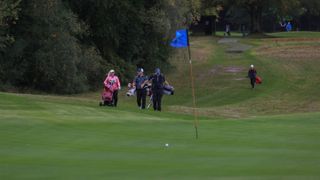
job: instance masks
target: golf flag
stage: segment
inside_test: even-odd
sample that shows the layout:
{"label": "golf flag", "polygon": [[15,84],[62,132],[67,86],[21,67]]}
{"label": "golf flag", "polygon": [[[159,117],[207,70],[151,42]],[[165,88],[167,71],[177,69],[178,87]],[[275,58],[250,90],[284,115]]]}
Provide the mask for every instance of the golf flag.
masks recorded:
{"label": "golf flag", "polygon": [[193,105],[194,123],[196,138],[197,140],[198,138],[198,126],[199,122],[196,108],[196,102],[195,91],[195,87],[193,73],[193,69],[191,56],[191,52],[189,43],[188,30],[186,29],[181,29],[176,31],[176,36],[172,41],[170,44],[172,47],[177,48],[188,48],[189,59],[190,67],[190,78],[192,93]]}
{"label": "golf flag", "polygon": [[172,47],[179,48],[184,48],[189,46],[188,35],[188,31],[185,29],[180,29],[182,30],[177,30],[176,32],[176,36],[172,41],[170,44]]}

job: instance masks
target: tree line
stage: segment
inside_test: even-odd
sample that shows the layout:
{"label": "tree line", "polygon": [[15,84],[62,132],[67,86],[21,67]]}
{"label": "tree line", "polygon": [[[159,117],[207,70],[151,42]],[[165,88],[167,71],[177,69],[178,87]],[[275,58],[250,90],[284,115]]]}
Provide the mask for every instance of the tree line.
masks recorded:
{"label": "tree line", "polygon": [[44,91],[51,93],[78,93],[99,88],[108,70],[114,69],[124,83],[133,77],[137,67],[143,67],[150,70],[159,67],[165,68],[169,66],[168,58],[172,50],[168,45],[176,29],[185,25],[191,18],[190,1],[180,0],[73,0],[48,0],[44,1],[34,0],[23,1],[19,0],[0,0],[0,86],[2,90],[11,89]]}
{"label": "tree line", "polygon": [[218,11],[218,15],[216,15],[218,22],[222,26],[227,23],[239,27],[242,25],[246,25],[248,31],[252,33],[273,32],[279,30],[279,23],[290,22],[294,24],[294,30],[307,30],[320,31],[320,0],[201,0],[202,14],[207,15],[211,15],[212,9],[216,12]]}
{"label": "tree line", "polygon": [[251,32],[262,32],[265,17],[271,17],[280,19],[289,16],[294,19],[301,17],[319,17],[320,1],[316,0],[48,0],[44,1],[34,0],[0,0],[0,90],[31,90],[67,94],[83,92],[100,88],[102,80],[109,69],[115,69],[122,82],[130,81],[137,67],[143,67],[149,71],[157,67],[167,69],[171,66],[168,60],[173,51],[168,44],[172,39],[177,28],[187,27],[192,23],[198,21],[202,15],[214,16],[221,21],[228,19],[237,22],[248,21]]}

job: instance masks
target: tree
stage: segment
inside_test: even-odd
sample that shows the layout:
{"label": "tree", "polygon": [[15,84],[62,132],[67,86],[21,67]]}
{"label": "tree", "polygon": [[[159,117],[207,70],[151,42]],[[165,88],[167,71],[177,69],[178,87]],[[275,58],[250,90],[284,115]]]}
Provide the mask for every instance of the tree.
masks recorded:
{"label": "tree", "polygon": [[167,60],[170,54],[171,50],[169,43],[175,30],[179,27],[187,26],[191,18],[191,5],[189,0],[164,0],[160,1],[152,0],[147,1],[143,0],[138,0],[134,1],[130,0],[112,1],[98,0],[94,1],[86,0],[68,0],[69,4],[74,11],[82,20],[88,24],[90,28],[86,43],[94,43],[98,48],[106,62],[112,64],[117,71],[123,81],[131,80],[136,67],[143,67],[151,72],[156,66],[165,67],[169,64]]}
{"label": "tree", "polygon": [[272,15],[278,17],[276,16],[282,17],[286,15],[293,15],[299,13],[300,8],[299,10],[300,1],[298,0],[226,0],[228,1],[224,1],[224,6],[230,8],[234,13],[238,13],[240,11],[244,10],[249,15],[250,19],[250,31],[253,33],[261,33],[262,31],[262,24],[263,16],[269,15],[271,11],[273,13]]}
{"label": "tree", "polygon": [[20,9],[19,6],[21,0],[0,0],[0,53],[10,42],[11,44],[14,40],[14,38],[8,33],[8,29],[9,29],[11,24],[15,24],[18,19],[18,13]]}
{"label": "tree", "polygon": [[6,78],[5,81],[17,87],[33,88],[38,90],[56,93],[76,93],[85,91],[98,84],[89,81],[96,78],[93,82],[101,81],[104,75],[103,68],[106,68],[107,64],[103,64],[101,58],[93,47],[81,45],[77,37],[84,35],[86,30],[86,26],[79,22],[76,16],[63,4],[61,0],[50,0],[43,2],[35,0],[21,2],[23,7],[21,19],[15,28],[14,34],[16,38],[16,42],[12,46],[6,54],[6,60],[3,64],[7,70],[5,73]]}
{"label": "tree", "polygon": [[320,25],[319,21],[320,17],[320,1],[316,0],[300,0],[301,4],[300,8],[302,9],[303,13],[300,14],[302,15],[297,17],[300,28],[307,30],[315,30],[319,31],[320,29]]}

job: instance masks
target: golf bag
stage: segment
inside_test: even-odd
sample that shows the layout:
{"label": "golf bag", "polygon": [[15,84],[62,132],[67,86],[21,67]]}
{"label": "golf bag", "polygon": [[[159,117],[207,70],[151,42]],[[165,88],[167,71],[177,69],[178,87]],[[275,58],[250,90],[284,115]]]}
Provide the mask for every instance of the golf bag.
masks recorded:
{"label": "golf bag", "polygon": [[[170,85],[168,85],[168,84],[164,86],[163,90],[163,94],[166,95],[174,95],[174,87]],[[149,109],[153,103],[153,97],[151,87],[151,85],[148,90],[147,88],[147,95],[150,96],[149,102],[147,106],[147,109]]]}
{"label": "golf bag", "polygon": [[128,85],[128,89],[126,93],[127,96],[135,96],[136,92],[136,87],[133,86],[132,83],[129,83]]}
{"label": "golf bag", "polygon": [[163,90],[163,94],[168,95],[174,95],[174,87],[170,85],[165,85]]}
{"label": "golf bag", "polygon": [[262,82],[262,78],[258,76],[256,76],[256,84],[261,84]]}
{"label": "golf bag", "polygon": [[113,100],[113,92],[110,87],[105,87],[103,93],[102,91],[101,99],[102,97],[102,102],[100,102],[100,106],[112,106]]}
{"label": "golf bag", "polygon": [[[133,86],[132,83],[129,83],[128,85],[128,89],[126,93],[126,96],[135,96],[136,94],[136,87]],[[150,95],[151,91],[151,84],[145,84],[144,88],[145,88],[147,92],[147,96],[150,96],[151,94]]]}

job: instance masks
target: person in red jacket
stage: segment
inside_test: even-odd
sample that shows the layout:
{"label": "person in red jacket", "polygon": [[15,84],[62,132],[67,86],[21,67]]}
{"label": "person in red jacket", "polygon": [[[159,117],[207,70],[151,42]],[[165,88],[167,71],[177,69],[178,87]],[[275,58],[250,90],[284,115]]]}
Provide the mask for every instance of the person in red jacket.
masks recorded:
{"label": "person in red jacket", "polygon": [[119,78],[115,75],[115,71],[113,69],[109,71],[108,75],[105,80],[104,83],[105,87],[109,89],[109,90],[113,92],[112,103],[112,105],[116,107],[117,106],[118,98],[118,90],[122,89],[121,88],[121,86]]}

